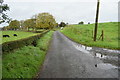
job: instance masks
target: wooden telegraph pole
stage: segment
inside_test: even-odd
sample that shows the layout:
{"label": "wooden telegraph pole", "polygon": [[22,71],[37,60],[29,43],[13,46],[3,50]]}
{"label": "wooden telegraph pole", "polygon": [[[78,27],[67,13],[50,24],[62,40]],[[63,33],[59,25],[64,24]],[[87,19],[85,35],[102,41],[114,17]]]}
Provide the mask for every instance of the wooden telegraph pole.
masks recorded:
{"label": "wooden telegraph pole", "polygon": [[97,36],[97,32],[98,22],[99,10],[100,0],[97,0],[97,4],[96,17],[95,23],[94,36],[94,41],[96,41]]}

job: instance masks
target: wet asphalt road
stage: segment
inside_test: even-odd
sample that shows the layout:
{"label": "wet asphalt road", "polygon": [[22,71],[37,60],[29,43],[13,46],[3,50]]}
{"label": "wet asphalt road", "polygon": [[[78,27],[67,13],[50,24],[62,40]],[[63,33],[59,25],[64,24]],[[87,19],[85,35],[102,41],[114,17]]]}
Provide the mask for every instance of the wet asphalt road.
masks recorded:
{"label": "wet asphalt road", "polygon": [[93,57],[89,55],[88,54],[87,52],[78,50],[79,49],[76,49],[74,45],[73,45],[71,40],[70,40],[61,33],[57,31],[55,32],[54,32],[53,36],[53,40],[52,40],[47,54],[46,57],[45,61],[41,70],[39,74],[39,78],[118,78],[118,70],[116,69],[106,69],[97,67],[96,64],[104,63],[99,59],[94,57]]}

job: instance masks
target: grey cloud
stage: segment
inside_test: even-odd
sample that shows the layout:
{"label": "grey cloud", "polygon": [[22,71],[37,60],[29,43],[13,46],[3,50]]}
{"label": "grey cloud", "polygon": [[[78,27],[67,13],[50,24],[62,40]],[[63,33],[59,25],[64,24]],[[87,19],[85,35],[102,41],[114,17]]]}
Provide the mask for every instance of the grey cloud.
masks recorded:
{"label": "grey cloud", "polygon": [[[92,0],[95,2],[14,2],[10,1],[12,2],[7,2],[7,0],[6,1],[6,3],[8,3],[10,7],[11,11],[7,14],[14,19],[20,20],[24,20],[28,18],[32,17],[32,15],[43,12],[48,12],[52,14],[56,19],[57,22],[64,21],[70,23],[78,23],[80,21],[90,22],[94,23],[95,16],[96,10],[96,4],[95,0]],[[114,0],[117,2],[101,2],[100,15],[98,16],[100,16],[99,20],[100,22],[104,22],[117,21],[118,15],[118,9],[117,0]],[[74,0],[76,1],[78,0]]]}

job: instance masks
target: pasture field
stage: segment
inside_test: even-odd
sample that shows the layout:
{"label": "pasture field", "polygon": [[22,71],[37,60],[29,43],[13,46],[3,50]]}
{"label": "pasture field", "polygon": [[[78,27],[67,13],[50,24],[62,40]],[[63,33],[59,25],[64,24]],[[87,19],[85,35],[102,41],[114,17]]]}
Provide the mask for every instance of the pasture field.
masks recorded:
{"label": "pasture field", "polygon": [[[48,48],[49,42],[50,41],[52,37],[53,31],[51,31],[47,33],[42,37],[38,40],[37,45],[36,47],[32,46],[26,46],[19,49],[13,52],[6,54],[3,55],[3,59],[2,62],[3,60],[2,64],[3,62],[2,67],[2,74],[3,72],[2,77],[5,78],[34,78],[37,74],[39,71],[41,66],[42,66],[46,53]],[[42,45],[42,50],[41,48]]]}
{"label": "pasture field", "polygon": [[[93,40],[93,36],[94,28],[95,24],[91,24],[77,25],[69,25],[62,30],[61,31],[62,33],[74,41],[80,43],[84,45],[91,46],[106,48],[113,49],[120,49],[120,47],[118,45],[118,39],[119,41],[118,34],[118,22],[110,22],[106,23],[99,23],[98,28],[97,40],[95,43]],[[104,30],[104,41],[100,40],[99,39],[99,38],[101,34],[102,30]]]}
{"label": "pasture field", "polygon": [[[1,40],[0,43],[1,45],[2,43],[12,41],[21,39],[25,38],[39,34],[37,33],[27,32],[21,31],[0,31],[0,32],[2,35],[0,35],[0,38],[2,38],[2,42]],[[3,35],[8,35],[11,37],[3,37]],[[17,36],[13,36],[13,34],[17,34]]]}

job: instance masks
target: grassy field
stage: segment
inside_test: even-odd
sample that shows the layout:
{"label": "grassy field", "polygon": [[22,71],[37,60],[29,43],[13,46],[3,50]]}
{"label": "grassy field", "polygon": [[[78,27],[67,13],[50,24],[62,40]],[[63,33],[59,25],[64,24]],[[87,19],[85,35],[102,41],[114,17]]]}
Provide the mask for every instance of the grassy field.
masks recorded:
{"label": "grassy field", "polygon": [[[35,77],[37,73],[38,73],[43,62],[48,48],[49,42],[51,39],[53,32],[54,31],[51,31],[49,32],[42,37],[38,41],[37,47],[31,46],[26,46],[17,50],[14,52],[13,52],[6,54],[3,55],[3,63],[2,67],[3,75],[2,73],[3,78],[31,78]],[[42,48],[46,48],[44,50],[42,49],[41,48],[42,45]]]}
{"label": "grassy field", "polygon": [[[2,41],[0,41],[0,44],[6,42],[17,40],[28,37],[33,36],[39,33],[26,32],[20,31],[0,31],[0,33],[2,33],[2,35],[1,35],[0,34],[0,38],[2,38]],[[11,36],[9,38],[7,37],[2,37],[2,36],[3,35],[7,35]],[[17,34],[17,37],[13,36],[13,34]]]}
{"label": "grassy field", "polygon": [[[91,24],[79,25],[70,25],[66,27],[62,30],[61,31],[61,32],[74,41],[75,41],[82,44],[89,46],[94,46],[106,48],[115,49],[120,49],[120,47],[118,47],[118,22],[110,22],[108,23],[99,23],[98,32],[97,38],[97,42],[94,42],[93,39],[93,32],[95,24]],[[101,34],[101,31],[104,30],[104,41],[99,40],[99,38]]]}

